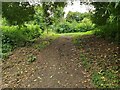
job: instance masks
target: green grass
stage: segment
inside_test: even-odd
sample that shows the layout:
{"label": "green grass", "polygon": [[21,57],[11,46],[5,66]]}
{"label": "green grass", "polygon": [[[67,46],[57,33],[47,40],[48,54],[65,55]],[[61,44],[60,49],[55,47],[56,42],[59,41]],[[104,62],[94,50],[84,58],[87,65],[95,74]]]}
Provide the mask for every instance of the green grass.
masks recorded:
{"label": "green grass", "polygon": [[60,37],[60,35],[53,32],[47,32],[49,33],[45,32],[39,37],[42,39],[44,39],[48,38],[52,40],[54,40]]}
{"label": "green grass", "polygon": [[69,33],[71,34],[68,33],[69,36],[70,34],[73,38],[72,42],[74,43],[72,44],[79,45],[80,48],[80,45],[81,41],[77,39],[80,39],[81,36],[89,35],[93,35],[94,33],[94,31],[86,31],[88,32],[84,32],[74,33]]}
{"label": "green grass", "polygon": [[86,32],[81,32],[69,33],[65,33],[59,34],[57,35],[64,36],[69,36],[76,37],[86,35],[91,35],[95,32],[93,31],[88,31]]}
{"label": "green grass", "polygon": [[92,75],[92,80],[93,84],[97,87],[104,88],[118,88],[119,87],[120,88],[118,85],[119,80],[116,73],[114,71],[107,69],[108,70],[103,70],[102,72],[102,70],[98,72],[94,71]]}
{"label": "green grass", "polygon": [[[92,73],[91,80],[92,82],[95,85],[95,87],[98,87],[98,88],[107,88],[108,86],[110,88],[112,87],[110,80],[109,81],[107,81],[108,79],[106,79],[107,76],[110,76],[109,73],[111,74],[112,77],[114,75],[109,72],[109,73],[105,71],[105,72],[99,72],[95,70],[95,71],[92,72],[90,69],[90,67],[92,67],[92,64],[90,64],[89,59],[87,59],[87,57],[84,54],[81,53],[80,55],[80,60],[81,60],[83,66],[87,71],[90,71]],[[108,75],[105,75],[106,73],[108,73]],[[110,79],[110,77],[109,78]],[[111,86],[111,87],[110,87]]]}
{"label": "green grass", "polygon": [[91,74],[91,79],[92,83],[96,86],[94,87],[101,88],[120,88],[120,86],[118,84],[120,81],[118,78],[118,72],[114,71],[114,70],[109,68],[109,69],[102,68],[99,70],[97,70],[97,68],[93,70],[91,70],[91,66],[92,68],[94,63],[91,63],[89,59],[83,54],[81,52],[80,57],[80,59],[82,63],[82,64],[86,70],[90,72]]}

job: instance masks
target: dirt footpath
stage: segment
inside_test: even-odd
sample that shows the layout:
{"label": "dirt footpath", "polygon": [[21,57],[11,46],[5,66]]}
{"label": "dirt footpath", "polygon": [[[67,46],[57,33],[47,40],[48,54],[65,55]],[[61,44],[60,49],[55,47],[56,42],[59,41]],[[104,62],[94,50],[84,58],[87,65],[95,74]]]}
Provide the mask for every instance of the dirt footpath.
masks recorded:
{"label": "dirt footpath", "polygon": [[[3,63],[2,77],[3,81],[3,87],[7,87],[26,88],[30,88],[28,87],[35,88],[77,88],[77,87],[82,88],[86,87],[88,88],[93,87],[90,81],[90,75],[86,72],[81,64],[79,52],[76,48],[72,43],[72,38],[69,36],[62,36],[56,40],[51,44],[43,50],[40,52],[37,50],[33,48],[27,48],[25,47],[16,49],[13,53],[9,58],[8,60]],[[27,63],[26,59],[26,55],[31,54],[36,55],[37,59],[36,61],[30,64]]]}

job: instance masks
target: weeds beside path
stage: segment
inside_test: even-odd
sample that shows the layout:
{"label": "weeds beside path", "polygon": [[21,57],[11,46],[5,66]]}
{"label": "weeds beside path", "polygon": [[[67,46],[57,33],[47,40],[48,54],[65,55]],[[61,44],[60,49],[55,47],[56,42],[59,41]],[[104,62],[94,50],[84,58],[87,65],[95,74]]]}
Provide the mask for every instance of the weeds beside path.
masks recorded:
{"label": "weeds beside path", "polygon": [[75,37],[73,41],[77,48],[78,48],[80,52],[80,56],[82,64],[86,70],[87,71],[90,73],[91,73],[91,79],[93,84],[94,82],[95,87],[104,88],[118,88],[120,87],[119,80],[119,62],[120,60],[118,52],[118,48],[116,44],[112,42],[109,42],[105,40],[102,38],[97,37],[93,35],[89,35],[87,36]]}

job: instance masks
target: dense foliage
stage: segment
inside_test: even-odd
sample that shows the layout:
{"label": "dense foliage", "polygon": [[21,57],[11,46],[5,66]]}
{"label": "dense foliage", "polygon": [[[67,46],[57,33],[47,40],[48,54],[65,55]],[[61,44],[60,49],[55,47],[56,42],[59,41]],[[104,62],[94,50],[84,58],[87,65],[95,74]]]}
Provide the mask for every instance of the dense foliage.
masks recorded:
{"label": "dense foliage", "polygon": [[34,12],[35,14],[34,7],[32,6],[27,2],[20,2],[22,3],[16,2],[3,2],[2,5],[2,9],[3,7],[2,12],[2,16],[6,18],[10,25],[23,25],[25,21],[28,21],[33,20]]}
{"label": "dense foliage", "polygon": [[[85,14],[87,13],[82,14],[78,12],[75,12],[75,15],[76,13],[80,15],[79,18],[75,18],[69,17],[69,14],[67,18],[65,18],[67,19],[59,23],[58,24],[56,28],[55,27],[56,31],[56,32],[60,33],[64,33],[77,32],[84,32],[92,30],[95,28],[95,25],[94,25],[89,17],[90,16],[86,16],[90,14],[89,13]],[[76,15],[75,16],[73,15],[71,16],[76,17]],[[74,12],[73,13],[74,15]]]}
{"label": "dense foliage", "polygon": [[[95,2],[91,3],[95,8],[95,9],[92,15],[91,12],[87,13],[71,12],[70,11],[65,19],[64,16],[64,8],[66,4],[65,2],[44,2],[39,5],[37,5],[33,6],[26,2],[23,3],[13,2],[2,3],[3,10],[2,8],[3,15],[2,22],[2,27],[0,27],[1,30],[2,28],[2,48],[3,58],[6,58],[14,48],[18,47],[27,46],[33,44],[35,40],[41,39],[40,36],[45,34],[45,31],[49,32],[49,30],[52,31],[52,36],[54,32],[54,35],[60,35],[56,33],[71,33],[77,34],[74,32],[86,32],[92,30],[94,30],[96,35],[112,41],[116,41],[119,46],[120,44],[120,11],[119,13],[120,7],[120,2],[115,3],[115,2],[109,3],[111,2]],[[105,67],[112,66],[112,64],[108,65],[108,61],[110,62],[114,62],[117,68],[118,61],[117,59],[113,57],[112,60],[108,57],[106,61],[106,58],[101,64],[100,59],[101,60],[107,57],[104,53],[100,54],[96,54],[97,50],[99,50],[100,51],[99,47],[102,47],[103,49],[101,42],[100,43],[96,43],[94,44],[95,40],[95,38],[91,39],[90,45],[87,45],[89,39],[84,39],[83,42],[86,42],[86,44],[82,46],[82,39],[78,38],[75,42],[77,42],[77,46],[81,46],[78,48],[82,48],[80,51],[83,51],[83,55],[86,48],[87,55],[85,57],[84,55],[80,57],[82,61],[83,66],[87,67],[90,70],[89,68],[93,65],[98,65],[101,69],[101,71],[96,71],[91,73],[93,83],[98,87],[115,87],[119,86],[115,83],[118,83],[117,79],[116,81],[117,75],[117,69],[110,69],[106,70],[106,68],[101,68],[101,66]],[[51,43],[49,42],[44,41],[41,40],[39,45],[35,45],[36,48],[40,51],[48,45]],[[28,62],[32,62],[36,60],[36,56],[35,56],[31,54],[31,55],[28,56]],[[88,47],[93,45],[92,44],[99,46],[98,48],[92,49],[92,47],[88,48]],[[93,58],[87,59],[90,57],[86,58],[88,55],[89,50]],[[113,52],[111,56],[117,56],[118,52]],[[114,81],[113,85],[111,86],[111,82],[113,79]],[[96,59],[97,61],[96,61],[98,64],[95,64],[94,59]],[[93,55],[91,50],[95,51]],[[109,52],[110,48],[107,48],[108,52]],[[101,56],[97,60],[96,57],[97,57]],[[106,77],[109,79],[105,80],[105,78]],[[114,73],[113,71],[115,71],[115,75]],[[103,63],[106,62],[105,64]],[[114,83],[116,84],[115,86]]]}
{"label": "dense foliage", "polygon": [[2,48],[3,58],[6,58],[9,54],[14,48],[23,46],[32,44],[36,38],[38,38],[41,34],[42,30],[40,29],[38,25],[26,25],[26,27],[22,27],[20,28],[17,26],[3,26],[1,27],[2,33]]}
{"label": "dense foliage", "polygon": [[63,16],[64,16],[64,14],[63,9],[66,4],[65,2],[43,2],[42,4],[44,17],[45,21],[46,24],[49,25],[53,24],[56,20],[55,18],[59,18],[58,19]]}
{"label": "dense foliage", "polygon": [[115,2],[117,3],[113,2],[109,2],[105,3],[107,2],[101,3],[96,2],[91,4],[97,9],[95,9],[92,20],[93,20],[93,22],[97,25],[99,29],[96,33],[96,35],[99,35],[107,39],[115,41],[120,42],[120,29],[119,31],[120,27],[120,11],[119,13],[120,7],[120,2]]}
{"label": "dense foliage", "polygon": [[80,22],[85,18],[88,17],[86,18],[90,18],[90,13],[86,13],[74,12],[69,11],[68,15],[67,13],[66,21],[71,22],[75,20],[75,21],[79,23]]}
{"label": "dense foliage", "polygon": [[[6,53],[10,51],[14,48],[20,46],[25,46],[26,44],[26,43],[34,41],[34,39],[38,38],[42,33],[46,31],[51,30],[54,32],[61,33],[80,32],[84,32],[95,29],[94,28],[94,23],[93,25],[90,19],[90,14],[88,13],[82,14],[78,12],[70,12],[67,16],[67,18],[64,18],[64,12],[63,10],[66,4],[65,2],[44,2],[40,5],[37,5],[33,6],[26,2],[22,3],[16,2],[8,2],[2,4],[3,10],[3,18],[2,25],[3,25],[1,28],[3,33],[2,37],[3,49],[3,53]],[[78,16],[80,17],[77,17]],[[72,21],[74,22],[71,22]],[[12,26],[13,25],[15,26]]]}
{"label": "dense foliage", "polygon": [[45,26],[45,19],[42,17],[44,17],[43,12],[43,7],[39,5],[40,6],[35,6],[35,12],[33,24],[38,25],[39,25],[40,29],[42,29],[42,32],[44,32]]}

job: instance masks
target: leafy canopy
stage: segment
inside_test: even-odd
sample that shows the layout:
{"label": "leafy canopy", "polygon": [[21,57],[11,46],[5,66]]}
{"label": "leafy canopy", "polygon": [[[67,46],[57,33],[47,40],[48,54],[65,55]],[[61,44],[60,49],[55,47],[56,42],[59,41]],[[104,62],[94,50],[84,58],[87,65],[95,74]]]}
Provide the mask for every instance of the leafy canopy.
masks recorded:
{"label": "leafy canopy", "polygon": [[32,20],[35,12],[34,10],[34,6],[31,5],[27,2],[21,2],[23,3],[17,2],[3,2],[2,5],[2,9],[3,7],[2,12],[2,16],[6,18],[6,19],[9,23],[11,25],[19,25],[19,26],[24,24],[25,21],[29,21]]}
{"label": "leafy canopy", "polygon": [[65,15],[64,14],[63,11],[62,13],[64,6],[65,8],[66,3],[64,2],[43,2],[42,4],[44,16],[45,21],[47,24],[48,25],[54,24],[53,23],[55,20],[56,22],[55,18],[59,18]]}
{"label": "leafy canopy", "polygon": [[86,13],[74,12],[69,11],[69,13],[67,15],[66,20],[69,22],[73,22],[73,20],[74,20],[79,23],[80,22],[85,18],[85,17],[90,18],[90,13]]}

